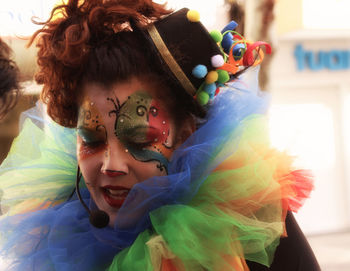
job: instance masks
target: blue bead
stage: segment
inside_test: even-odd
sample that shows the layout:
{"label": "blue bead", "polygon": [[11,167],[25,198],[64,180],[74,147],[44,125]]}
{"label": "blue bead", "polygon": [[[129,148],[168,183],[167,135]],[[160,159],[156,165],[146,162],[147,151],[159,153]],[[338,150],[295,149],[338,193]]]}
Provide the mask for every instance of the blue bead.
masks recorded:
{"label": "blue bead", "polygon": [[226,32],[224,31],[229,31],[230,29],[230,31],[235,29],[238,25],[235,21],[232,21],[224,27],[221,32],[222,33]]}
{"label": "blue bead", "polygon": [[230,33],[228,33],[224,35],[221,44],[225,52],[226,53],[228,54],[232,44],[233,44],[233,35]]}
{"label": "blue bead", "polygon": [[192,71],[192,75],[195,77],[200,79],[205,77],[207,75],[208,71],[206,66],[204,65],[197,65]]}
{"label": "blue bead", "polygon": [[236,57],[239,59],[242,55],[242,50],[245,49],[245,45],[241,43],[237,44],[233,47],[232,53],[236,60],[237,60]]}
{"label": "blue bead", "polygon": [[204,87],[204,91],[208,93],[210,97],[215,95],[215,92],[217,87],[215,83],[211,83],[213,84],[206,84]]}

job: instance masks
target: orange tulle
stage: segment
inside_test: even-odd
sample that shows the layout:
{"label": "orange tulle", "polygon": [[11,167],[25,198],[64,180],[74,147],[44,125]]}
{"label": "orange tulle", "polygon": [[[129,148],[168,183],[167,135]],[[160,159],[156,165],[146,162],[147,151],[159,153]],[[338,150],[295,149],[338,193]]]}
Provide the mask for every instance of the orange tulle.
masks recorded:
{"label": "orange tulle", "polygon": [[174,265],[172,262],[172,260],[168,259],[163,259],[162,262],[162,267],[161,271],[179,271]]}

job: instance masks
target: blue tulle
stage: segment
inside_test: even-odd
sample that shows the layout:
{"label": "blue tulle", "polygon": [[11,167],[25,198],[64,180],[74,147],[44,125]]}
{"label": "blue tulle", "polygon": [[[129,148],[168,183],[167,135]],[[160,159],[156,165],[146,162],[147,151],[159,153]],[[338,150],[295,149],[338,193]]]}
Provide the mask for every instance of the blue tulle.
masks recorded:
{"label": "blue tulle", "polygon": [[[8,270],[65,270],[102,270],[108,267],[115,255],[123,249],[131,245],[139,234],[152,226],[149,217],[150,212],[164,205],[181,204],[186,204],[192,199],[207,176],[226,158],[231,154],[240,135],[240,123],[247,117],[253,114],[263,114],[267,111],[268,98],[260,92],[257,83],[258,68],[252,68],[239,79],[222,88],[221,92],[209,105],[207,118],[203,120],[198,130],[179,148],[174,152],[168,168],[168,176],[154,177],[135,185],[129,194],[123,206],[118,212],[114,228],[97,229],[90,225],[88,215],[76,197],[52,207],[27,213],[14,215],[3,215],[0,221],[1,243],[1,256],[10,261],[11,265]],[[33,111],[25,114],[31,119],[35,126],[47,131],[47,126],[52,126],[54,137],[60,147],[52,153],[59,159],[70,157],[72,161],[65,169],[69,182],[57,194],[55,198],[46,199],[52,203],[68,198],[69,194],[74,189],[76,163],[74,139],[75,131],[49,124],[40,117],[34,117]],[[20,170],[24,167],[45,167],[46,172],[50,172],[51,168],[62,167],[62,164],[37,164],[36,159],[41,155],[37,153],[30,157],[8,157],[1,168],[2,174],[14,170]],[[96,208],[87,191],[84,187],[82,191],[85,202],[89,202],[91,209]],[[8,204],[8,209],[20,199],[13,199]],[[0,176],[0,188],[6,196],[6,190],[1,186],[2,176]],[[34,144],[40,146],[40,142],[34,140]],[[26,144],[25,140],[16,144]],[[26,184],[24,179],[21,185]],[[26,194],[26,199],[31,197]],[[226,147],[231,144],[230,148]]]}

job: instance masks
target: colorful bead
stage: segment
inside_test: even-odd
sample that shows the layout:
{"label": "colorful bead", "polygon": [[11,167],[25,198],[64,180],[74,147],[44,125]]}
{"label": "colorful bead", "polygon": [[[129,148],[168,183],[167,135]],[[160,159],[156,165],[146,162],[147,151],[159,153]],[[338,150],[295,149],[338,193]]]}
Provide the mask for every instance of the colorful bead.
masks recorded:
{"label": "colorful bead", "polygon": [[216,43],[218,43],[222,41],[223,37],[220,31],[216,30],[214,30],[210,32],[210,35]]}
{"label": "colorful bead", "polygon": [[218,79],[218,73],[215,71],[210,71],[207,75],[205,79],[205,81],[207,84],[211,84],[216,82]]}
{"label": "colorful bead", "polygon": [[218,73],[218,80],[217,80],[218,82],[223,84],[229,81],[230,77],[227,71],[218,69],[218,70],[215,71]]}
{"label": "colorful bead", "polygon": [[200,20],[200,15],[198,11],[194,10],[189,10],[187,13],[187,17],[189,21],[194,22],[199,22]]}
{"label": "colorful bead", "polygon": [[200,105],[206,105],[208,103],[209,99],[209,94],[204,91],[200,91],[197,95],[197,101],[198,101]]}
{"label": "colorful bead", "polygon": [[204,91],[209,94],[209,96],[215,93],[215,91],[217,87],[215,83],[210,83],[212,84],[208,84],[204,86]]}
{"label": "colorful bead", "polygon": [[213,67],[217,68],[220,67],[224,65],[225,61],[222,55],[218,54],[219,55],[214,55],[211,59],[211,63]]}
{"label": "colorful bead", "polygon": [[192,70],[192,75],[197,78],[199,79],[204,78],[207,74],[208,73],[207,68],[205,65],[200,65],[202,64],[198,65]]}

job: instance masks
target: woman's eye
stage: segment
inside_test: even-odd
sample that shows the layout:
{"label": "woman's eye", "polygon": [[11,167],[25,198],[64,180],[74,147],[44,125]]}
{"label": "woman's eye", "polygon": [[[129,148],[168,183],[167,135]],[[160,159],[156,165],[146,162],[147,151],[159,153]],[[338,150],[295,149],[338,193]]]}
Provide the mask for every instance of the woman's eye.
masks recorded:
{"label": "woman's eye", "polygon": [[82,145],[85,147],[93,148],[97,148],[102,146],[106,144],[105,143],[104,141],[82,141]]}
{"label": "woman's eye", "polygon": [[132,146],[134,148],[139,149],[141,150],[145,148],[150,147],[152,142],[146,141],[148,142],[140,142],[134,141],[132,142],[128,142],[127,145]]}

